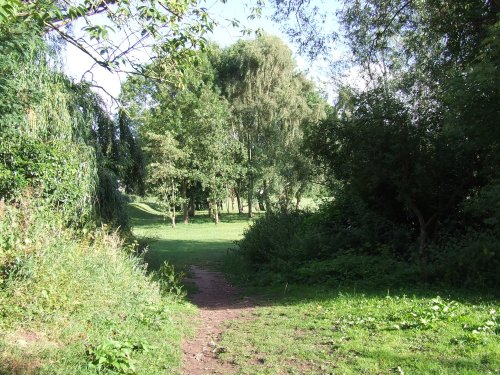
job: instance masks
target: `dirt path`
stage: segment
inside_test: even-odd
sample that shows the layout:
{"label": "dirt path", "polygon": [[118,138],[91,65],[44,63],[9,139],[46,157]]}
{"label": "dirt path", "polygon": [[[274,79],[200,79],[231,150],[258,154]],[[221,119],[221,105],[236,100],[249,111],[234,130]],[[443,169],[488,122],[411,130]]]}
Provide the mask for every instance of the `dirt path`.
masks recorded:
{"label": "dirt path", "polygon": [[182,375],[229,374],[234,370],[232,365],[219,359],[218,355],[227,350],[219,345],[219,341],[228,320],[243,319],[245,315],[253,309],[254,303],[248,298],[238,298],[237,290],[228,283],[220,273],[205,270],[197,266],[191,266],[192,277],[187,280],[195,283],[198,289],[197,293],[192,298],[192,302],[200,308],[200,313],[197,324],[198,329],[194,338],[184,342],[182,346],[183,356]]}

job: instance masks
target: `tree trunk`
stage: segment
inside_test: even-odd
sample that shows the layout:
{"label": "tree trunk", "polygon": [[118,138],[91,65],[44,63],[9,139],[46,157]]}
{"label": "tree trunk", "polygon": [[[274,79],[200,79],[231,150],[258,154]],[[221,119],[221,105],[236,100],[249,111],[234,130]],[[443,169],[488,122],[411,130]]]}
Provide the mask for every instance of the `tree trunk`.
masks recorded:
{"label": "tree trunk", "polygon": [[295,209],[298,211],[300,208],[301,198],[300,194],[297,194],[296,197],[296,202]]}
{"label": "tree trunk", "polygon": [[176,224],[176,220],[175,215],[176,217],[175,197],[175,187],[173,179],[172,181],[172,196],[171,194],[172,200],[172,214],[171,218],[172,222],[172,227],[175,228]]}
{"label": "tree trunk", "polygon": [[189,202],[189,211],[188,215],[191,217],[194,217],[195,215],[195,211],[196,209],[195,205],[194,198],[195,197],[191,196]]}
{"label": "tree trunk", "polygon": [[271,204],[269,193],[269,189],[268,187],[267,180],[264,180],[263,185],[264,193],[263,191],[264,197],[265,207],[266,215],[271,213],[272,209]]}
{"label": "tree trunk", "polygon": [[219,222],[219,210],[218,203],[214,202],[213,201],[211,205],[213,209],[213,213],[214,223],[217,225]]}
{"label": "tree trunk", "polygon": [[263,196],[260,192],[257,196],[258,210],[261,211],[265,211],[266,209],[265,205],[264,207],[264,201]]}
{"label": "tree trunk", "polygon": [[433,214],[426,222],[422,213],[418,207],[414,204],[410,202],[410,208],[416,216],[418,220],[419,224],[420,231],[419,240],[419,256],[421,261],[425,261],[426,255],[427,246],[430,235],[433,232],[434,226],[438,217],[438,213]]}
{"label": "tree trunk", "polygon": [[248,218],[252,218],[253,216],[253,205],[252,207],[253,199],[253,181],[249,183],[248,196]]}
{"label": "tree trunk", "polygon": [[252,168],[252,152],[251,147],[252,143],[250,137],[251,136],[248,136],[247,143],[247,150],[248,172],[248,218],[252,219],[253,215],[253,196],[254,182],[254,178]]}
{"label": "tree trunk", "polygon": [[210,200],[208,203],[208,217],[211,218],[212,218],[212,203]]}
{"label": "tree trunk", "polygon": [[243,208],[239,191],[235,189],[235,193],[237,202],[238,212],[239,214],[243,214]]}
{"label": "tree trunk", "polygon": [[187,194],[187,185],[184,181],[181,186],[181,192],[183,200],[182,204],[183,214],[183,223],[188,225],[189,221],[188,203]]}

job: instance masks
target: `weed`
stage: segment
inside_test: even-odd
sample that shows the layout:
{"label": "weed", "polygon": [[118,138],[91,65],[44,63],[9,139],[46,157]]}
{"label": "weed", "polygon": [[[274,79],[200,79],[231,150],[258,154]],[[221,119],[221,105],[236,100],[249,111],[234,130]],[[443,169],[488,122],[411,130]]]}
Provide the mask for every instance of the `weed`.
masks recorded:
{"label": "weed", "polygon": [[185,275],[184,273],[176,273],[174,266],[168,263],[168,261],[164,261],[163,265],[160,268],[156,273],[157,279],[160,286],[161,292],[165,295],[173,295],[179,298],[185,297],[185,293],[183,289],[182,281]]}
{"label": "weed", "polygon": [[434,323],[440,321],[446,321],[450,322],[457,318],[457,302],[453,301],[445,301],[439,296],[429,301],[415,304],[407,311],[402,314],[398,317],[401,321],[393,326],[394,329],[428,329],[432,328]]}
{"label": "weed", "polygon": [[110,369],[123,374],[136,374],[136,368],[133,360],[131,356],[135,352],[146,352],[152,349],[153,347],[144,342],[121,341],[113,340],[106,340],[106,341],[96,346],[87,348],[87,354],[89,358],[89,368],[98,372],[100,372],[104,369]]}

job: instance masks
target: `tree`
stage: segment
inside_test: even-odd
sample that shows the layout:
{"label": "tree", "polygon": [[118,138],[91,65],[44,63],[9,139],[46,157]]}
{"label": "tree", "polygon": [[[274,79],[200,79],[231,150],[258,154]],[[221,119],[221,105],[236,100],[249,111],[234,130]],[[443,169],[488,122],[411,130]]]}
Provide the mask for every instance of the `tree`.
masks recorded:
{"label": "tree", "polygon": [[128,87],[128,95],[131,94],[132,107],[137,107],[144,97],[144,93],[148,92],[149,107],[140,114],[141,122],[140,131],[146,138],[149,133],[158,134],[169,133],[175,140],[178,149],[182,151],[182,157],[175,159],[175,166],[178,173],[176,184],[182,200],[184,222],[188,224],[189,216],[188,207],[191,200],[187,193],[198,184],[207,192],[210,204],[214,209],[216,224],[218,219],[217,203],[226,197],[228,181],[232,174],[233,162],[231,155],[234,143],[230,136],[228,125],[229,110],[227,104],[213,84],[215,74],[208,58],[210,51],[198,52],[199,65],[185,71],[181,86],[158,82],[152,85],[141,81],[136,88],[132,81]]}
{"label": "tree", "polygon": [[301,74],[296,72],[296,67],[289,49],[279,38],[263,35],[254,40],[238,43],[224,51],[218,65],[219,77],[224,93],[231,105],[233,114],[232,129],[234,136],[241,144],[245,152],[248,211],[248,216],[252,218],[252,205],[257,182],[261,179],[263,195],[267,210],[271,210],[269,189],[271,185],[270,179],[276,172],[277,151],[299,140],[301,135],[300,126],[303,121],[319,112],[309,105],[306,98],[313,88]]}
{"label": "tree", "polygon": [[171,133],[166,132],[162,134],[149,133],[147,136],[147,145],[146,150],[151,161],[147,166],[147,176],[148,188],[159,200],[160,204],[170,216],[172,227],[176,227],[176,206],[182,202],[179,196],[179,192],[178,188],[179,182],[183,175],[183,171],[176,166],[177,162],[184,157],[183,151],[179,149],[178,144]]}
{"label": "tree", "polygon": [[[205,34],[213,29],[214,24],[205,8],[201,7],[196,0],[160,1],[145,1],[113,0],[109,1],[93,0],[59,2],[40,0],[21,1],[17,0],[3,0],[2,9],[0,13],[0,28],[10,30],[16,28],[19,32],[23,29],[37,30],[39,34],[53,33],[68,43],[74,46],[93,59],[95,63],[111,71],[119,71],[144,75],[145,73],[141,65],[137,64],[132,56],[134,51],[140,50],[163,57],[162,62],[169,68],[181,73],[177,68],[191,62],[192,50],[205,44]],[[74,35],[74,24],[84,24],[81,28],[82,35]]]}
{"label": "tree", "polygon": [[439,3],[430,0],[421,2],[372,0],[355,2],[346,7],[342,19],[353,57],[367,78],[368,85],[362,90],[347,89],[342,92],[347,93],[338,103],[336,112],[318,128],[311,149],[318,160],[350,189],[357,193],[371,208],[394,222],[404,223],[418,235],[420,257],[424,260],[428,244],[438,229],[440,221],[445,219],[459,222],[461,202],[477,193],[481,188],[495,177],[499,139],[497,127],[499,91],[498,86],[498,16],[496,2]]}
{"label": "tree", "polygon": [[121,180],[127,194],[134,194],[144,195],[145,191],[145,158],[138,139],[137,130],[133,128],[133,123],[124,110],[120,109],[118,115],[119,145],[119,157],[122,168],[119,174]]}

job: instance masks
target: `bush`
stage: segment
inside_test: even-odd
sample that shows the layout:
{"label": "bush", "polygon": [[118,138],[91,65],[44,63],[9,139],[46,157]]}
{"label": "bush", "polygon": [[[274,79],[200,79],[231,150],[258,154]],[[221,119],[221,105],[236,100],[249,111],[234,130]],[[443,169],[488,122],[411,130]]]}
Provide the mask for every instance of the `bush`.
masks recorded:
{"label": "bush", "polygon": [[291,276],[292,280],[304,283],[318,283],[334,285],[341,285],[347,283],[363,284],[369,286],[394,286],[406,282],[416,274],[416,269],[403,262],[399,262],[390,256],[357,254],[353,251],[335,255],[333,259],[318,261],[307,262],[299,266]]}
{"label": "bush", "polygon": [[376,255],[391,255],[399,259],[407,259],[412,242],[411,235],[406,228],[391,222],[372,211],[355,195],[343,191],[338,193],[334,201],[322,205],[317,213],[311,215],[305,223],[305,229],[303,233],[302,246],[308,259],[327,259],[339,252],[355,250],[357,254]]}
{"label": "bush", "polygon": [[431,248],[434,256],[433,263],[435,268],[434,273],[435,279],[458,286],[490,287],[496,289],[500,288],[500,238],[493,230],[485,230],[481,232],[473,231],[469,231],[466,235],[455,238],[451,238],[442,244]]}
{"label": "bush", "polygon": [[477,195],[466,201],[463,206],[464,220],[467,225],[464,233],[449,233],[443,237],[439,243],[432,246],[430,250],[435,268],[435,278],[456,285],[463,285],[485,287],[500,288],[500,180],[494,180],[479,191]]}
{"label": "bush", "polygon": [[0,139],[0,199],[8,200],[17,199],[29,188],[42,198],[51,202],[52,206],[62,212],[67,222],[81,224],[90,220],[92,216],[92,206],[95,187],[93,183],[95,174],[92,149],[84,145],[70,144],[56,141],[50,142],[43,142],[34,138],[26,137],[9,136],[4,134]]}
{"label": "bush", "polygon": [[244,237],[239,243],[239,250],[246,263],[255,270],[265,271],[258,278],[260,283],[272,284],[285,282],[324,283],[364,282],[373,285],[384,285],[408,282],[443,283],[458,286],[498,288],[500,284],[500,194],[500,185],[498,181],[485,187],[474,197],[465,202],[463,209],[463,221],[466,225],[459,226],[456,222],[440,228],[462,228],[448,233],[441,229],[439,240],[429,246],[429,257],[426,262],[412,258],[415,237],[408,229],[379,217],[352,195],[340,194],[335,201],[325,204],[315,213],[274,213],[258,219],[246,232]]}
{"label": "bush", "polygon": [[258,218],[250,228],[245,231],[244,237],[239,243],[239,247],[242,254],[247,260],[254,264],[274,264],[280,269],[279,263],[289,261],[295,259],[299,251],[297,246],[300,238],[299,234],[308,214],[301,212],[293,212],[291,213],[270,213],[265,216]]}

